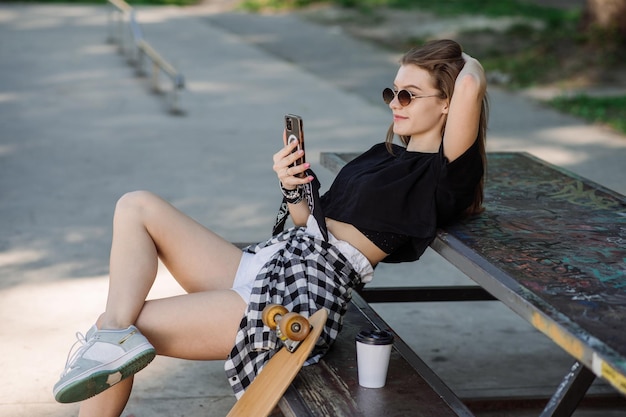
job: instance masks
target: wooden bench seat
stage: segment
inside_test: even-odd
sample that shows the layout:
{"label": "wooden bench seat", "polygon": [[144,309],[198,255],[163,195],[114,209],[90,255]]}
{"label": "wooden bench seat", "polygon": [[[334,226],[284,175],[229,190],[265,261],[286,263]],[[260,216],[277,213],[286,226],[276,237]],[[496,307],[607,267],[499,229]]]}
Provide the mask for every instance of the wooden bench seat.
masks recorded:
{"label": "wooden bench seat", "polygon": [[[413,415],[424,417],[473,416],[470,411],[435,374],[368,305],[356,292],[344,320],[344,327],[330,352],[316,365],[303,368],[278,405],[284,417],[335,417],[354,416],[373,417],[384,416],[388,417]],[[358,383],[355,337],[360,330],[374,328],[389,330],[394,334],[394,348],[391,356],[386,386],[379,389],[361,388]]]}

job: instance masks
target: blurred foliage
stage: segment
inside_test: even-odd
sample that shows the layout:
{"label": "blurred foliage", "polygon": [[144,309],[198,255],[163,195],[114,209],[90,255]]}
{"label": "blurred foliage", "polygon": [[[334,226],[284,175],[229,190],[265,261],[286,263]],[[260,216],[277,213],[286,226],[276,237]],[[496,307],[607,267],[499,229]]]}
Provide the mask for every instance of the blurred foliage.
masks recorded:
{"label": "blurred foliage", "polygon": [[626,96],[604,97],[593,97],[586,95],[578,95],[573,97],[558,97],[551,100],[549,104],[558,109],[579,117],[581,117],[591,122],[606,124],[621,132],[626,133]]}
{"label": "blurred foliage", "polygon": [[497,16],[525,16],[543,19],[548,21],[552,20],[559,21],[565,18],[578,18],[578,13],[564,12],[558,9],[541,6],[517,0],[446,0],[442,1],[424,0],[243,0],[240,5],[244,9],[257,11],[265,9],[283,10],[309,6],[315,4],[333,4],[340,7],[366,10],[382,7],[387,7],[401,9],[430,11],[442,16],[454,16],[462,14],[475,14],[479,10],[481,15],[496,17]]}

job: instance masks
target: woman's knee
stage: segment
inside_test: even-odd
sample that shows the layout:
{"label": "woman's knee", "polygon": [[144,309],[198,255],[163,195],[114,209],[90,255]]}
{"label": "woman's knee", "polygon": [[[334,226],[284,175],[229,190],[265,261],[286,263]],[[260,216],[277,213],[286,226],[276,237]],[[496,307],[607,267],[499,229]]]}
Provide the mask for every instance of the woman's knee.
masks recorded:
{"label": "woman's knee", "polygon": [[162,201],[158,196],[151,192],[142,190],[125,193],[122,197],[121,196],[118,200],[115,207],[115,215],[118,216],[125,214],[139,214],[146,213],[151,207],[156,205],[158,202]]}

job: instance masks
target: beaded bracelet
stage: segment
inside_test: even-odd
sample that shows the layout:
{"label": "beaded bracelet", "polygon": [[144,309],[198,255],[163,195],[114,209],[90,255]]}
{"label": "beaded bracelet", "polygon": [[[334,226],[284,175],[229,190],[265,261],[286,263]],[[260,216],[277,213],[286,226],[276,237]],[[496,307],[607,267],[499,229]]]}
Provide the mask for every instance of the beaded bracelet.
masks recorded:
{"label": "beaded bracelet", "polygon": [[279,181],[281,191],[287,202],[291,204],[296,204],[302,201],[304,197],[303,188],[301,185],[298,185],[296,189],[290,190],[285,189],[283,185]]}

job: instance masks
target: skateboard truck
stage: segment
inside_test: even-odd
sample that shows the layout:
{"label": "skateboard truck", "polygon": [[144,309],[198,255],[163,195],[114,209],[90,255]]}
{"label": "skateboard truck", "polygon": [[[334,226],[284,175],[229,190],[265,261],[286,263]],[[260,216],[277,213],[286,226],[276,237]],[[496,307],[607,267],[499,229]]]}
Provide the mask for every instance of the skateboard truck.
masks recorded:
{"label": "skateboard truck", "polygon": [[262,315],[262,322],[272,330],[275,330],[277,335],[289,352],[293,353],[307,336],[312,328],[306,317],[294,312],[289,312],[283,305],[270,304],[264,308]]}

